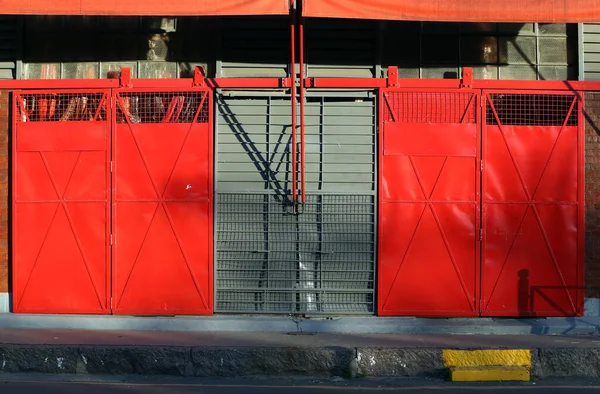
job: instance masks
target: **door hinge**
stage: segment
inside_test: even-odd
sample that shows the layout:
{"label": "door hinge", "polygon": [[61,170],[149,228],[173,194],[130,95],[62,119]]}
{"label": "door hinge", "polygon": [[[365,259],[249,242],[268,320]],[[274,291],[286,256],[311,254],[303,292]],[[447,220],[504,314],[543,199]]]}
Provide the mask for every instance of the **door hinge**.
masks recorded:
{"label": "door hinge", "polygon": [[109,242],[111,246],[114,244],[114,238],[113,234],[110,234],[109,238]]}
{"label": "door hinge", "polygon": [[114,161],[110,161],[110,172],[112,173],[114,170]]}
{"label": "door hinge", "polygon": [[483,160],[480,160],[480,172],[484,173],[483,172],[483,167],[484,165]]}
{"label": "door hinge", "polygon": [[482,241],[483,241],[483,229],[480,229],[479,232],[479,240]]}

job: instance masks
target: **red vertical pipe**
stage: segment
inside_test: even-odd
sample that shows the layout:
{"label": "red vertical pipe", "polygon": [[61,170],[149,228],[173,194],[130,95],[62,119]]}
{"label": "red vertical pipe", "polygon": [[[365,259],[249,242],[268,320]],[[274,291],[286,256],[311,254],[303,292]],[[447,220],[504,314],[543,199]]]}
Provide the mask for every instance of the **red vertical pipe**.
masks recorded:
{"label": "red vertical pipe", "polygon": [[301,132],[300,136],[301,156],[300,162],[301,168],[301,201],[304,205],[306,201],[305,184],[305,123],[305,90],[304,67],[304,24],[302,16],[301,14],[299,17],[299,63],[300,71],[299,69],[300,77],[300,128]]}
{"label": "red vertical pipe", "polygon": [[297,198],[296,181],[297,183],[296,175],[297,177],[296,170],[297,149],[296,142],[296,94],[295,71],[295,12],[292,7],[290,10],[290,17],[291,25],[290,23],[291,35],[291,107],[291,114],[292,118],[291,125],[291,137],[292,151],[291,155],[292,169],[292,200],[295,204]]}

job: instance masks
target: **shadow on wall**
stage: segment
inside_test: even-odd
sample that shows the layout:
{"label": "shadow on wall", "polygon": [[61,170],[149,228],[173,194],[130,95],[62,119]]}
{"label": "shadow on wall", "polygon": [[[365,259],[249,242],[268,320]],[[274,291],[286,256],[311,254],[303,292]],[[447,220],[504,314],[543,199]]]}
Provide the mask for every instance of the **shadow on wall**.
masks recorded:
{"label": "shadow on wall", "polygon": [[247,133],[242,123],[239,122],[235,114],[227,103],[223,102],[218,106],[221,115],[225,120],[231,131],[246,153],[265,183],[265,190],[274,190],[276,199],[281,202],[286,206],[292,206],[290,187],[291,183],[291,134],[288,130],[292,125],[284,125],[278,133],[276,142],[270,156],[257,147],[249,133]]}

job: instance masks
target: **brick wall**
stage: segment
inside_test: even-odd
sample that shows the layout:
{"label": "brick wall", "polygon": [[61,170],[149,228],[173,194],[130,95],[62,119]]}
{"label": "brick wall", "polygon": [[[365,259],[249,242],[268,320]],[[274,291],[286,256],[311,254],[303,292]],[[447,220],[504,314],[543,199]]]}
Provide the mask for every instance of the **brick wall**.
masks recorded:
{"label": "brick wall", "polygon": [[9,162],[9,146],[8,141],[9,137],[9,98],[10,92],[5,90],[0,90],[0,292],[7,292],[9,287],[8,246],[8,237],[9,221],[8,208],[10,204],[8,196]]}
{"label": "brick wall", "polygon": [[585,147],[585,182],[586,192],[585,201],[586,217],[585,256],[585,275],[586,297],[600,297],[600,93],[589,93],[585,95],[585,103],[584,114],[586,119],[585,132],[586,136]]}

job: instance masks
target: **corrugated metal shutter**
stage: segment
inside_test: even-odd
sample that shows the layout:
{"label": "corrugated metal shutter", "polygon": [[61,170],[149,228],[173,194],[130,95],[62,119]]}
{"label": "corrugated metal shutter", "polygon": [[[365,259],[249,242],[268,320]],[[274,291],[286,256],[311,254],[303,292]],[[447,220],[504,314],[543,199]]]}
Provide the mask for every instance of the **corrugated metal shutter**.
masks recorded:
{"label": "corrugated metal shutter", "polygon": [[19,46],[19,38],[20,22],[18,17],[14,16],[0,16],[0,79],[14,79],[16,76],[17,63]]}
{"label": "corrugated metal shutter", "polygon": [[306,145],[307,203],[298,215],[293,213],[290,202],[290,101],[279,97],[260,97],[246,99],[217,96],[217,105],[216,254],[216,312],[326,314],[351,313],[373,313],[374,286],[376,210],[375,179],[375,109],[373,100],[358,101],[338,98],[311,97],[306,110]]}
{"label": "corrugated metal shutter", "polygon": [[583,79],[588,80],[600,80],[600,23],[595,24],[583,24],[583,59],[579,60],[583,62]]}

